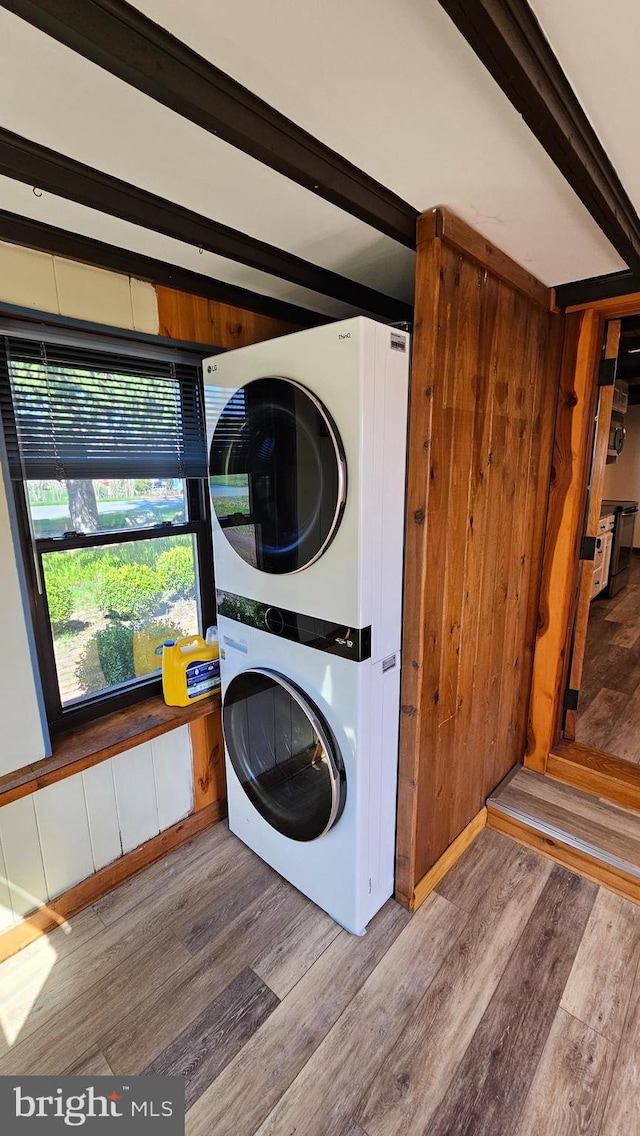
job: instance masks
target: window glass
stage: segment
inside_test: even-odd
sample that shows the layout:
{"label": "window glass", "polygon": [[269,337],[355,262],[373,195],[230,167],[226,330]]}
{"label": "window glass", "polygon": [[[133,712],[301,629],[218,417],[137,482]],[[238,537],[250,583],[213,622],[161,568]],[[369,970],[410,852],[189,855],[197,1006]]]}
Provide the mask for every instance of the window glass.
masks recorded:
{"label": "window glass", "polygon": [[159,649],[166,638],[176,639],[198,632],[198,622],[194,539],[190,534],[144,539],[97,547],[46,552],[42,555],[47,603],[53,634],[54,650],[60,695],[63,706],[157,672],[161,665]]}
{"label": "window glass", "polygon": [[146,479],[108,479],[55,481],[51,480],[30,480],[25,483],[34,536],[39,539],[60,537],[67,531],[89,532],[127,530],[169,522],[182,523],[187,520],[187,514],[184,481],[177,479],[166,478]]}

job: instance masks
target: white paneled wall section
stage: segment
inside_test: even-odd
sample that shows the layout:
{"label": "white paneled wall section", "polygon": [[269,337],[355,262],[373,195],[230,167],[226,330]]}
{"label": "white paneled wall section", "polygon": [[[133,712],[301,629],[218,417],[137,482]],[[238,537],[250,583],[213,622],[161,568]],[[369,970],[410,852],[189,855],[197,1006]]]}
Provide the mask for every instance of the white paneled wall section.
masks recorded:
{"label": "white paneled wall section", "polygon": [[193,763],[189,728],[185,725],[26,797],[0,808],[0,932],[13,926],[22,917],[185,817],[193,809]]}

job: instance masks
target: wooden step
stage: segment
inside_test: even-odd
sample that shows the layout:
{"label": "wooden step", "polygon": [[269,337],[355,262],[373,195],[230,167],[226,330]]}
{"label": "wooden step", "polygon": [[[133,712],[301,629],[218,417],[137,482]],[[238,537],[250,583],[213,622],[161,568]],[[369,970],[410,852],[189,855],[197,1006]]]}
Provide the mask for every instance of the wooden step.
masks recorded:
{"label": "wooden step", "polygon": [[640,902],[640,814],[517,765],[487,800],[487,825],[549,856],[556,861],[636,902]]}

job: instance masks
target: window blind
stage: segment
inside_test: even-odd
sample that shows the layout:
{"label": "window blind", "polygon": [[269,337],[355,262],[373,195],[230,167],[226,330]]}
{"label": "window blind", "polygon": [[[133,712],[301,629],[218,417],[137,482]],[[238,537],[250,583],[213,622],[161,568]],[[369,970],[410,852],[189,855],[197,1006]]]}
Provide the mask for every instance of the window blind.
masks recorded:
{"label": "window blind", "polygon": [[148,358],[59,343],[5,336],[0,342],[0,404],[7,445],[10,473],[14,479],[65,479],[135,477],[192,478],[206,476],[206,437],[200,366],[155,355]]}

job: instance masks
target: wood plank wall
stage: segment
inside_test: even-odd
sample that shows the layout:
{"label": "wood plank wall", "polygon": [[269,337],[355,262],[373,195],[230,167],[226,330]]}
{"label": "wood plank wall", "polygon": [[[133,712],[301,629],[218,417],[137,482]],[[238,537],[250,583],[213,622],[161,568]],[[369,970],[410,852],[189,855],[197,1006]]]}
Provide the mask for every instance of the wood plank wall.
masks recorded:
{"label": "wood plank wall", "polygon": [[409,450],[397,875],[397,897],[409,907],[416,905],[415,886],[484,805],[485,799],[524,752],[556,402],[558,388],[563,317],[551,313],[548,289],[445,210],[435,210],[419,219]]}
{"label": "wood plank wall", "polygon": [[231,349],[274,338],[301,329],[297,325],[212,300],[156,285],[160,334],[168,337]]}

